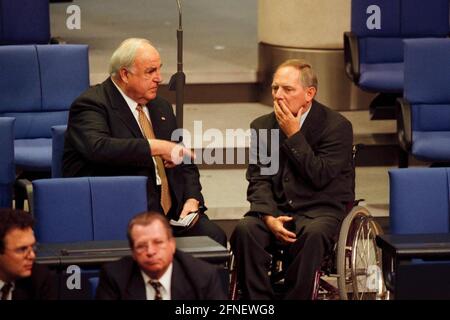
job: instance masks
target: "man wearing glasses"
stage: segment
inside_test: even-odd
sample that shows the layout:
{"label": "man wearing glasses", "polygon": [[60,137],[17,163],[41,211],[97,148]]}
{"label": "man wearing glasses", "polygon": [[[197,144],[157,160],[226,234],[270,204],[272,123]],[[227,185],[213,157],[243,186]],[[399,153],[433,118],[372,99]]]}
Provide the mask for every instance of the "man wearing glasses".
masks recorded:
{"label": "man wearing glasses", "polygon": [[9,209],[0,209],[0,300],[42,300],[57,299],[57,290],[51,274],[45,267],[34,263],[36,258],[35,249],[36,242],[32,228],[34,224],[32,216],[25,211]]}
{"label": "man wearing glasses", "polygon": [[172,230],[166,219],[160,214],[156,212],[146,212],[137,215],[129,222],[127,234],[132,255],[110,263],[104,265],[100,273],[99,283],[96,294],[96,298],[102,300],[209,300],[226,299],[225,289],[221,283],[218,268],[177,250],[175,240],[172,235]]}

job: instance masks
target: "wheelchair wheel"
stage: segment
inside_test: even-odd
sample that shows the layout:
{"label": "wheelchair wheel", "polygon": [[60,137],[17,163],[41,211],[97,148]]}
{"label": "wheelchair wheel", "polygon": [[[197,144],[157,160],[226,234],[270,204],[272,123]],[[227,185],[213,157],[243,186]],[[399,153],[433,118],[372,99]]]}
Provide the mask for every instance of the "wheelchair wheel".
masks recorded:
{"label": "wheelchair wheel", "polygon": [[340,299],[345,300],[351,299],[356,300],[388,299],[388,294],[383,281],[381,265],[382,260],[381,249],[377,247],[375,239],[377,235],[382,234],[382,229],[364,207],[356,206],[352,210],[346,217],[341,226],[338,242],[337,251],[337,262],[338,284]]}

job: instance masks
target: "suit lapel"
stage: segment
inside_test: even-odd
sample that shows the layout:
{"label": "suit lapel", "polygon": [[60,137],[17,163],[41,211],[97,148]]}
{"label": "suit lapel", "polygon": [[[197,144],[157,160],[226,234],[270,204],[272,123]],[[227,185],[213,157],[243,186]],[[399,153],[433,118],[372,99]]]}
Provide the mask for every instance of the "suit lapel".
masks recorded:
{"label": "suit lapel", "polygon": [[128,283],[126,289],[125,287],[126,293],[126,300],[146,300],[146,290],[144,281],[140,269],[134,261],[133,263],[133,269],[131,273],[130,281]]}
{"label": "suit lapel", "polygon": [[314,100],[309,113],[302,126],[300,130],[305,137],[305,138],[310,145],[314,145],[316,141],[320,138],[320,134],[323,130],[325,121],[325,115],[324,110],[320,104]]}
{"label": "suit lapel", "polygon": [[140,138],[144,138],[138,124],[129,107],[125,100],[112,81],[110,77],[106,81],[105,86],[108,96],[110,100],[110,106],[116,113],[123,122],[130,130],[135,137]]}
{"label": "suit lapel", "polygon": [[171,300],[188,300],[193,299],[194,293],[189,290],[193,290],[190,285],[186,277],[185,271],[180,264],[175,255],[173,261],[173,265],[171,285]]}

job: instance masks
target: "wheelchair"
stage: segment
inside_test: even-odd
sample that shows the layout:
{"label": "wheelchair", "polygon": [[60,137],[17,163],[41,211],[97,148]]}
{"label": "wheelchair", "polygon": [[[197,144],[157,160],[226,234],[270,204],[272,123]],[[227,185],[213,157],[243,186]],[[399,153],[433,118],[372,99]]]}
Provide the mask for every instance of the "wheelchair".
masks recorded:
{"label": "wheelchair", "polygon": [[[382,229],[370,214],[366,208],[356,205],[347,215],[341,224],[338,238],[331,253],[325,258],[320,269],[316,271],[311,299],[316,300],[320,299],[325,300],[382,300],[389,299],[389,293],[385,287],[382,275],[382,260],[381,249],[376,246],[376,236],[382,234]],[[272,263],[269,271],[271,282],[275,292],[280,292],[284,282],[284,274],[287,262],[283,246],[279,246],[272,254]],[[236,263],[232,253],[230,264],[230,278],[229,298],[235,300],[239,298]]]}
{"label": "wheelchair", "polygon": [[[376,236],[383,233],[382,229],[365,207],[359,205],[360,199],[350,204],[349,212],[341,223],[339,232],[334,242],[334,246],[330,253],[326,256],[319,270],[315,274],[314,285],[311,300],[385,300],[389,299],[389,293],[384,283],[382,273],[382,250],[376,246]],[[283,289],[285,269],[288,263],[285,251],[286,247],[277,245],[272,254],[272,260],[269,272],[271,282],[276,294]],[[230,267],[230,276],[229,299],[234,300],[238,299],[240,294],[239,289],[236,262],[233,254],[231,254]],[[353,161],[358,150],[363,145],[355,145],[353,149]]]}

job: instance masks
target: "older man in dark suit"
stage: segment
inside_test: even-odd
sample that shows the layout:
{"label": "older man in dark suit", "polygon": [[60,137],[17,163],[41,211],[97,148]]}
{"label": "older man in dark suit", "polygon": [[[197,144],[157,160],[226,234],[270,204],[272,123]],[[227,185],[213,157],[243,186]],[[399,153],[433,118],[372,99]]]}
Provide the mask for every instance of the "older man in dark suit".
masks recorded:
{"label": "older man in dark suit", "polygon": [[107,264],[101,270],[99,283],[96,294],[96,298],[102,300],[207,300],[226,299],[226,294],[220,279],[218,268],[182,252],[176,250],[176,242],[172,235],[172,231],[167,221],[159,214],[155,212],[147,212],[136,215],[130,222],[128,228],[128,238],[133,257],[125,257],[118,261]]}
{"label": "older man in dark suit", "polygon": [[[247,194],[251,207],[245,218],[240,221],[231,238],[231,245],[237,259],[239,280],[244,297],[248,299],[270,299],[274,297],[269,278],[267,267],[270,263],[270,249],[276,241],[288,246],[287,253],[290,261],[285,280],[287,299],[310,299],[312,294],[314,275],[319,268],[327,252],[331,250],[334,237],[347,211],[347,204],[354,200],[354,169],[352,163],[352,124],[338,113],[331,110],[314,100],[317,89],[317,78],[309,64],[301,60],[289,60],[277,67],[272,84],[272,92],[274,107],[274,112],[252,121],[251,128],[257,130],[257,139],[252,141],[252,149],[257,152],[258,163],[248,165],[247,175],[249,183]],[[269,167],[261,161],[258,146],[269,145],[275,152],[271,154],[271,166],[278,161],[278,170],[273,173],[263,173]],[[261,134],[261,131],[279,130],[279,139],[270,140],[271,134]]]}
{"label": "older man in dark suit", "polygon": [[38,300],[57,299],[57,289],[55,276],[44,266],[36,265],[35,260],[36,256],[34,246],[36,242],[32,228],[34,223],[32,216],[27,212],[4,208],[0,210],[0,300]]}
{"label": "older man in dark suit", "polygon": [[220,228],[210,221],[204,213],[206,209],[201,191],[198,168],[193,164],[180,163],[182,156],[192,156],[189,150],[171,141],[172,133],[177,129],[175,117],[171,105],[163,99],[157,96],[157,89],[162,80],[161,73],[161,59],[157,50],[145,39],[131,38],[124,41],[112,55],[110,65],[110,77],[102,83],[94,86],[77,98],[71,106],[65,140],[63,160],[63,177],[138,175],[148,176],[148,193],[149,209],[163,213],[174,219],[182,218],[191,212],[200,211],[199,220],[184,235],[208,235],[226,247],[226,235]]}

